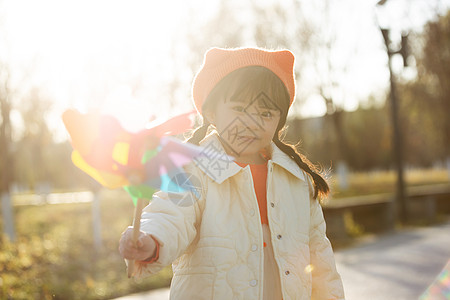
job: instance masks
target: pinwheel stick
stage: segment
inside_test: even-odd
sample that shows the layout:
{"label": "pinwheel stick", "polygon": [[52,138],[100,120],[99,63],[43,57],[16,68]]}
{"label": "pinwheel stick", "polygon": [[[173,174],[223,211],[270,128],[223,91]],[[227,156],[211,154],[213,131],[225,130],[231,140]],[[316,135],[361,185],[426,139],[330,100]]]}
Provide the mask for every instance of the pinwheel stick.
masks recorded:
{"label": "pinwheel stick", "polygon": [[[135,245],[139,237],[140,230],[141,216],[144,204],[144,200],[140,198],[137,201],[134,212],[133,229],[133,242]],[[127,260],[127,268],[128,278],[132,278],[134,271],[134,260]]]}

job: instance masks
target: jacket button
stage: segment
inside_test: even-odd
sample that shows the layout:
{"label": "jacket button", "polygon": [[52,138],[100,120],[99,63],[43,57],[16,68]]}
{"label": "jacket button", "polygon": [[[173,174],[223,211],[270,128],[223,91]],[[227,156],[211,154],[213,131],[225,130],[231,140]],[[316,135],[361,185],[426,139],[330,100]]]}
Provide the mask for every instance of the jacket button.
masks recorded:
{"label": "jacket button", "polygon": [[259,247],[255,244],[254,243],[251,247],[251,251],[256,251],[258,248]]}
{"label": "jacket button", "polygon": [[286,272],[285,270],[285,274],[288,275],[291,273],[287,270]]}
{"label": "jacket button", "polygon": [[276,238],[280,240],[282,237],[282,235],[278,234],[277,236],[278,237]]}
{"label": "jacket button", "polygon": [[251,209],[249,213],[250,213],[251,216],[254,216],[255,214],[255,210],[253,209]]}
{"label": "jacket button", "polygon": [[253,287],[257,285],[257,280],[251,280],[249,284],[251,284],[249,285]]}
{"label": "jacket button", "polygon": [[274,207],[275,206],[273,202],[270,203],[271,207]]}

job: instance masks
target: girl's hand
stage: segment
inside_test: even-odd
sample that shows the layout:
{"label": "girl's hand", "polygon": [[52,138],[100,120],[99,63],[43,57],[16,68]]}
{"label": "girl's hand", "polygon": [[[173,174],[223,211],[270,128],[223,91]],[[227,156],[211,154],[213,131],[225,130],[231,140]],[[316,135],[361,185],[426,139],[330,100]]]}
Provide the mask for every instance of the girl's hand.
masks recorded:
{"label": "girl's hand", "polygon": [[134,228],[130,227],[123,232],[121,238],[119,242],[119,251],[122,257],[129,260],[138,260],[142,261],[150,258],[155,255],[156,248],[156,244],[154,240],[147,234],[141,231],[137,240],[135,244],[133,241],[133,229]]}

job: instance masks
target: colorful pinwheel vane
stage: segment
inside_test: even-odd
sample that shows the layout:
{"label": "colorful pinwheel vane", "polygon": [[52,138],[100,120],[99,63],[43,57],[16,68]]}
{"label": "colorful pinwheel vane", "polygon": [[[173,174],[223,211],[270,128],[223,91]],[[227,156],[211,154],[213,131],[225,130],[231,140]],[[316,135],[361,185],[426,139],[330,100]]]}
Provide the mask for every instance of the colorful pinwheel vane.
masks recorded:
{"label": "colorful pinwheel vane", "polygon": [[130,194],[134,202],[138,199],[151,199],[154,192],[158,189],[170,192],[178,192],[186,190],[190,185],[181,186],[171,180],[175,173],[178,179],[182,176],[186,177],[185,183],[190,181],[181,167],[193,160],[195,156],[201,154],[203,148],[189,144],[183,143],[170,135],[181,134],[192,127],[193,112],[182,114],[147,129],[134,133],[126,131],[114,117],[95,113],[83,114],[75,110],[66,110],[62,116],[65,126],[71,137],[73,149],[72,160],[75,165],[93,178],[102,185],[111,189],[122,187]]}

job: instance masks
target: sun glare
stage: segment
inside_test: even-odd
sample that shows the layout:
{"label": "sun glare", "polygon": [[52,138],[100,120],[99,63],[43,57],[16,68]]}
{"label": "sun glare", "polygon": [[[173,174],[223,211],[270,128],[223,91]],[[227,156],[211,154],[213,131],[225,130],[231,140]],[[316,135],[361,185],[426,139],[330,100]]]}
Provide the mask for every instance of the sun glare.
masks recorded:
{"label": "sun glare", "polygon": [[[169,68],[164,68],[163,62],[170,61],[171,39],[178,26],[183,7],[182,1],[161,1],[59,1],[55,0],[33,1],[14,1],[10,0],[3,3],[6,13],[7,41],[11,48],[8,59],[13,66],[17,82],[32,72],[33,78],[26,83],[41,88],[52,98],[54,114],[53,118],[59,119],[61,112],[69,107],[85,111],[95,110],[116,116],[124,126],[132,130],[143,128],[152,115],[169,116],[169,99],[162,99],[161,90],[162,80],[170,78],[173,74]],[[60,120],[49,120],[49,126],[60,126]],[[189,100],[186,107],[181,109],[185,111],[191,108]]]}
{"label": "sun glare", "polygon": [[[80,0],[76,1],[46,0],[5,0],[0,2],[0,38],[5,47],[0,47],[0,61],[7,61],[12,71],[12,84],[26,92],[33,88],[37,88],[52,101],[53,105],[48,124],[61,140],[67,138],[60,116],[65,109],[74,108],[83,112],[96,111],[113,115],[118,118],[125,128],[132,130],[141,129],[152,116],[164,118],[191,110],[190,85],[193,78],[193,66],[187,67],[185,61],[181,62],[174,59],[174,52],[180,57],[192,57],[192,52],[186,47],[186,28],[194,23],[194,31],[201,35],[201,30],[195,31],[215,16],[219,0],[199,0],[187,1],[179,0],[161,1],[139,0],[122,1],[114,0]],[[339,74],[339,85],[347,92],[331,95],[337,100],[342,99],[342,108],[355,109],[359,102],[375,90],[383,90],[387,87],[386,57],[378,27],[374,26],[373,13],[375,2],[371,3],[349,0],[335,3],[334,18],[338,25],[340,42],[333,49],[334,61],[342,60],[346,74]],[[326,110],[322,101],[313,95],[305,103],[300,116],[322,116]],[[304,72],[297,90],[317,88],[317,78]],[[251,9],[251,5],[244,1],[226,1],[244,20],[246,10]],[[313,9],[306,15],[314,16],[315,4],[304,2],[304,9]],[[359,51],[351,52],[353,44],[357,45]],[[265,5],[274,0],[264,0],[259,5]],[[16,97],[16,107],[20,106],[20,97]],[[203,56],[203,50],[197,57]]]}

